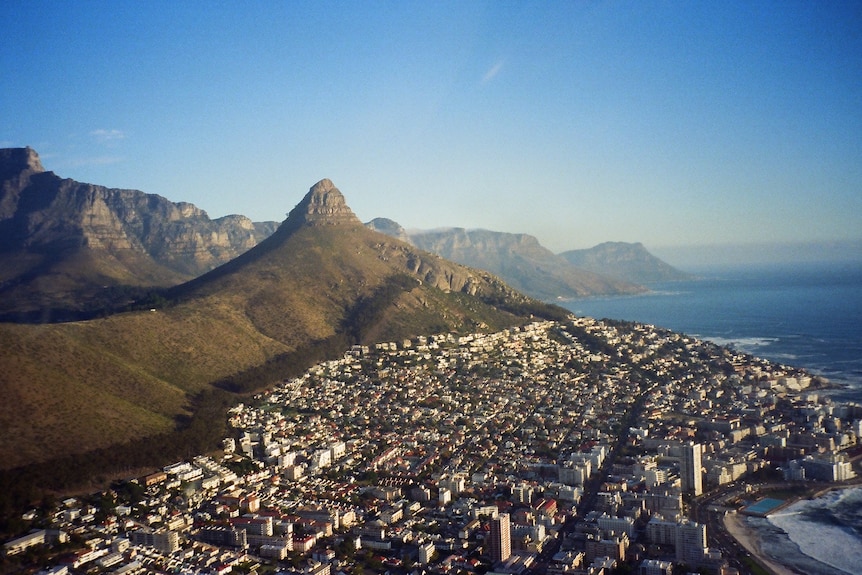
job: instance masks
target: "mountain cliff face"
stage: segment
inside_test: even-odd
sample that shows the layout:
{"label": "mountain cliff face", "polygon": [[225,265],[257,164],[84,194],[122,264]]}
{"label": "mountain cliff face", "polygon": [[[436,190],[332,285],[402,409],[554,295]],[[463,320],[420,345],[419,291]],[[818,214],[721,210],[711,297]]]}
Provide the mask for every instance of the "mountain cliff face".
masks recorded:
{"label": "mountain cliff face", "polygon": [[36,152],[30,148],[0,149],[0,270],[0,312],[25,311],[50,307],[77,309],[105,303],[99,296],[108,287],[170,286],[187,280],[230,260],[256,245],[276,228],[276,222],[254,223],[244,216],[233,215],[211,220],[204,211],[189,203],[174,203],[160,196],[133,190],[112,189],[61,178],[43,168]]}
{"label": "mountain cliff face", "polygon": [[568,251],[559,255],[572,264],[580,268],[600,273],[623,280],[638,283],[649,283],[688,280],[691,276],[680,271],[653,255],[640,243],[606,242],[589,249]]}
{"label": "mountain cliff face", "polygon": [[289,213],[285,224],[289,227],[299,227],[303,225],[357,225],[361,223],[347,204],[344,197],[329,179],[324,179],[313,185],[301,202]]}
{"label": "mountain cliff face", "polygon": [[396,237],[407,237],[412,244],[447,259],[472,267],[487,270],[500,277],[514,288],[536,298],[544,300],[566,299],[601,294],[624,294],[644,291],[641,287],[624,281],[607,277],[598,272],[578,269],[542,246],[534,236],[481,230],[469,230],[458,228],[408,233],[395,222],[375,220],[366,225]]}

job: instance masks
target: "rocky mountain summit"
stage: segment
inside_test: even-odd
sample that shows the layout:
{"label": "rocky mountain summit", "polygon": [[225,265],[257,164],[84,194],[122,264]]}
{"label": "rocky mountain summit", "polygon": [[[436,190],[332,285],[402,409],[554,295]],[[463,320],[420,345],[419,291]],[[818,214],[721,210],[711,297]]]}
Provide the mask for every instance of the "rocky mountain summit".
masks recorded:
{"label": "rocky mountain summit", "polygon": [[299,204],[289,213],[287,221],[292,224],[323,225],[360,224],[360,221],[346,203],[345,198],[329,179],[322,179],[313,186]]}
{"label": "rocky mountain summit", "polygon": [[308,192],[274,233],[253,250],[218,268],[178,288],[182,292],[190,287],[209,282],[214,278],[231,274],[270,251],[279,249],[299,232],[307,228],[334,228],[324,236],[328,245],[335,236],[341,236],[348,233],[356,235],[354,249],[361,255],[366,244],[365,255],[372,254],[375,259],[414,277],[425,286],[439,289],[445,292],[461,292],[472,296],[482,292],[488,293],[492,291],[521,300],[525,298],[484,268],[476,269],[454,262],[411,244],[381,233],[363,224],[349,207],[339,189],[328,179],[323,179],[311,187]]}
{"label": "rocky mountain summit", "polygon": [[[275,222],[256,223],[238,214],[211,220],[206,212],[194,205],[135,190],[116,189],[64,179],[44,169],[37,153],[31,148],[0,149],[0,318],[45,321],[74,318],[138,299],[148,291],[179,285],[230,262],[282,229],[282,236],[303,226],[361,224],[333,183],[326,178],[315,184],[280,226]],[[457,228],[408,232],[394,221],[379,217],[365,226],[417,248],[404,255],[408,272],[439,288],[459,291],[471,283],[463,272],[440,272],[440,263],[431,259],[429,254],[417,255],[423,250],[471,268],[487,270],[521,292],[545,301],[598,295],[636,293],[645,289],[636,284],[670,278],[675,270],[649,254],[642,246],[623,250],[620,244],[605,244],[601,251],[575,251],[556,256],[530,235]]]}
{"label": "rocky mountain summit", "polygon": [[37,153],[30,148],[0,149],[0,271],[0,313],[55,308],[80,310],[104,304],[108,293],[150,286],[170,286],[192,278],[232,259],[256,245],[276,229],[277,222],[254,223],[243,215],[232,215],[212,220],[204,211],[190,203],[170,201],[163,197],[135,190],[113,189],[62,178],[44,169]]}
{"label": "rocky mountain summit", "polygon": [[[32,148],[14,148],[0,149],[0,179],[3,183],[4,188],[7,186],[14,186],[15,181],[21,182],[34,174],[43,172],[45,171],[38,155]],[[5,206],[0,205],[0,210],[5,211]]]}

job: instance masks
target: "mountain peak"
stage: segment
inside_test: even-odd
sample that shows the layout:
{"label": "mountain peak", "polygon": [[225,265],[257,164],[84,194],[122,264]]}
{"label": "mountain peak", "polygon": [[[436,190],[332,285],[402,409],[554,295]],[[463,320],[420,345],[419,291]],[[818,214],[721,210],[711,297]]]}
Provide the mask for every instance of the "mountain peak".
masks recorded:
{"label": "mountain peak", "polygon": [[357,217],[347,205],[343,195],[329,179],[322,179],[311,187],[309,191],[303,199],[288,215],[287,221],[298,224],[319,225],[333,225],[351,223],[362,224]]}
{"label": "mountain peak", "polygon": [[324,194],[329,191],[334,190],[338,191],[332,181],[327,178],[324,178],[315,184],[310,188],[309,193],[316,194]]}
{"label": "mountain peak", "polygon": [[8,148],[0,149],[0,173],[5,177],[26,171],[33,173],[39,173],[45,171],[40,161],[38,153],[29,146],[24,148]]}

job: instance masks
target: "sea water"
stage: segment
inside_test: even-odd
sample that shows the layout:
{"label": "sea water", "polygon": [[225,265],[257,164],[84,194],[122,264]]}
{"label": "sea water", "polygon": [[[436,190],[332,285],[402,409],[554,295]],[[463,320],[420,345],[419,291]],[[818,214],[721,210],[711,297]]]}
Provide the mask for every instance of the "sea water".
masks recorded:
{"label": "sea water", "polygon": [[561,303],[576,314],[592,317],[628,320],[651,324],[732,347],[741,351],[781,363],[805,368],[828,379],[841,387],[828,393],[838,401],[862,401],[862,262],[848,264],[817,264],[705,269],[696,270],[696,280],[652,285],[649,293],[635,296],[599,297]]}
{"label": "sea water", "polygon": [[[788,559],[811,575],[858,574],[862,565],[862,488],[834,490],[816,499],[798,501],[778,513],[768,516],[766,521],[779,531],[764,538],[764,548],[779,561],[787,563]],[[769,527],[763,526],[767,533]]]}
{"label": "sea water", "polygon": [[[667,328],[784,364],[800,367],[827,378],[837,386],[827,393],[835,400],[862,402],[862,262],[846,264],[816,264],[704,269],[696,270],[697,280],[653,285],[651,293],[635,296],[594,298],[565,302],[564,306],[579,315],[641,322]],[[842,575],[862,572],[862,487],[831,492],[817,499],[801,501],[765,519],[752,517],[745,520],[762,536],[764,548],[775,560],[813,575]]]}

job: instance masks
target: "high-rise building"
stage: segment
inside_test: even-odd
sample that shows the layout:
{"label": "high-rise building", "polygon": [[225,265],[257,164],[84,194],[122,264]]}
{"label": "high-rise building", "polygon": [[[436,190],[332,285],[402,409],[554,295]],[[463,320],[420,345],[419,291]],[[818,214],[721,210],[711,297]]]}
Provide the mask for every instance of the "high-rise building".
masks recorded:
{"label": "high-rise building", "polygon": [[435,552],[435,547],[433,542],[428,542],[423,544],[419,545],[419,562],[423,564],[428,564],[431,560]]}
{"label": "high-rise building", "polygon": [[703,559],[707,543],[706,525],[686,521],[677,525],[676,534],[676,561],[689,564],[696,564]]}
{"label": "high-rise building", "polygon": [[510,557],[511,553],[511,539],[510,518],[508,514],[500,513],[497,518],[491,520],[488,545],[490,558],[494,563],[504,561]]}
{"label": "high-rise building", "polygon": [[690,442],[682,446],[682,455],[680,459],[681,483],[683,492],[697,496],[702,494],[702,445],[692,442]]}

